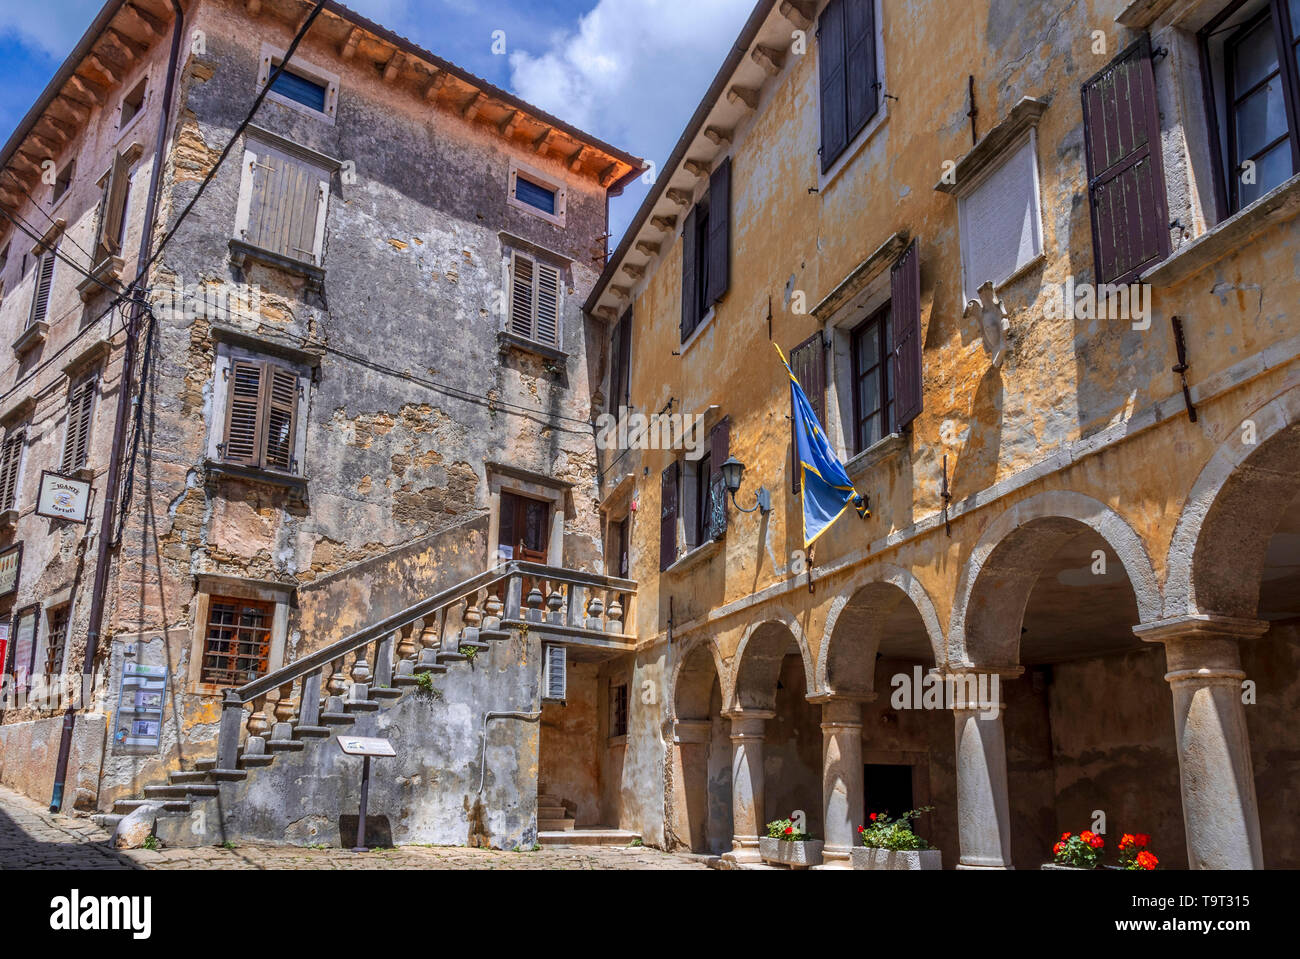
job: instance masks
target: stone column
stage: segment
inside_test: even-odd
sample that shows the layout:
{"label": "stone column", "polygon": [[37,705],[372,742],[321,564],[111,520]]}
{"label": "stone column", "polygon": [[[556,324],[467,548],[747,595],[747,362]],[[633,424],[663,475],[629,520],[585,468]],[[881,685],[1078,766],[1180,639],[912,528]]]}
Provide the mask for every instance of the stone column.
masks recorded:
{"label": "stone column", "polygon": [[[1009,799],[1003,714],[1005,705],[1001,690],[1001,679],[1019,674],[1020,666],[1008,670],[982,671],[975,669],[945,675],[946,688],[955,719],[956,751],[957,807],[960,853],[956,869],[1013,869],[1011,853]],[[993,691],[993,677],[998,679],[997,693]]]}
{"label": "stone column", "polygon": [[1134,631],[1142,640],[1164,643],[1173,704],[1188,859],[1190,869],[1262,869],[1263,863],[1256,794],[1242,692],[1243,673],[1238,642],[1262,635],[1269,627],[1264,621],[1198,614],[1136,627]]}
{"label": "stone column", "polygon": [[708,763],[711,721],[707,719],[678,719],[674,725],[674,741],[676,755],[674,773],[674,827],[678,838],[696,852],[705,848],[708,813]]}
{"label": "stone column", "polygon": [[858,843],[857,830],[864,822],[864,793],[862,747],[862,704],[875,698],[871,695],[854,698],[830,697],[820,700],[822,709],[824,830],[823,868],[851,868],[849,850]]}
{"label": "stone column", "polygon": [[747,711],[728,714],[731,723],[732,763],[733,849],[722,857],[736,863],[756,863],[761,861],[758,849],[758,839],[765,831],[764,808],[764,772],[763,741],[765,720],[775,717],[775,711]]}

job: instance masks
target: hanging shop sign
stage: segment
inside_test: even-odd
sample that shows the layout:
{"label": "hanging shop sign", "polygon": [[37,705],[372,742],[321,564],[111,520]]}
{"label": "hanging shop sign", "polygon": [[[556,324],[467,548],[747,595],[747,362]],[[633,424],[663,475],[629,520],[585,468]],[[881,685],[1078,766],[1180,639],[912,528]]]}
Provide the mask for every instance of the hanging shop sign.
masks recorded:
{"label": "hanging shop sign", "polygon": [[40,516],[80,523],[86,522],[91,494],[91,484],[86,481],[61,475],[50,471],[42,471],[36,513]]}
{"label": "hanging shop sign", "polygon": [[0,552],[0,599],[16,592],[18,587],[23,548],[23,544],[19,543]]}

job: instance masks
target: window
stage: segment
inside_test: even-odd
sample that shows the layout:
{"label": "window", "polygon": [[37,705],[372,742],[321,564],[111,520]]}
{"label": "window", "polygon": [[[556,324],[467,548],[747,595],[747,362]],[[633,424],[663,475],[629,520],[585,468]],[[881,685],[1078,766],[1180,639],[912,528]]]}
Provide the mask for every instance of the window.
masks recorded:
{"label": "window", "polygon": [[121,116],[118,130],[124,130],[140,112],[143,107],[147,88],[147,77],[140,80],[134,88],[124,96],[121,102]]}
{"label": "window", "polygon": [[559,269],[516,251],[511,251],[510,270],[510,306],[509,331],[517,335],[547,345],[559,347],[561,343],[560,330],[561,302],[561,277]]}
{"label": "window", "polygon": [[878,112],[879,96],[875,0],[831,0],[822,13],[818,28],[821,144],[820,150],[821,172],[826,173]]}
{"label": "window", "polygon": [[121,254],[125,237],[128,204],[134,173],[126,156],[118,153],[104,183],[96,245],[96,264],[102,263],[109,258]]}
{"label": "window", "polygon": [[67,192],[70,187],[75,170],[75,159],[68,162],[58,174],[53,188],[52,203],[57,203]]}
{"label": "window", "polygon": [[297,428],[299,404],[302,396],[299,371],[274,361],[232,356],[224,370],[228,386],[222,442],[218,446],[219,457],[224,463],[288,474],[299,474]]}
{"label": "window", "polygon": [[14,510],[17,506],[18,481],[25,442],[25,430],[19,430],[5,436],[3,443],[0,447],[0,511]]}
{"label": "window", "polygon": [[892,346],[890,319],[890,308],[888,303],[851,332],[851,350],[854,452],[865,450],[893,431],[893,386],[891,370]]}
{"label": "window", "polygon": [[33,605],[19,611],[14,629],[14,650],[12,665],[16,686],[25,693],[30,691],[32,674],[36,667],[36,640],[39,606]]}
{"label": "window", "polygon": [[999,286],[1042,253],[1042,234],[1035,132],[1031,131],[1003,160],[968,186],[963,187],[958,200],[965,300],[977,299],[979,286],[988,280]]}
{"label": "window", "polygon": [[[297,53],[286,69],[281,72],[272,85],[267,98],[302,113],[332,122],[336,114],[339,83],[338,76],[303,60]],[[259,89],[265,86],[283,61],[283,52],[265,43],[262,50],[258,83]]]}
{"label": "window", "polygon": [[610,687],[610,737],[617,737],[626,736],[628,732],[628,709],[629,703],[628,686],[625,682]]}
{"label": "window", "polygon": [[509,171],[509,181],[507,201],[509,205],[561,227],[565,225],[567,201],[567,189],[563,182],[547,175],[540,170],[511,160]]}
{"label": "window", "polygon": [[48,627],[47,645],[44,665],[46,675],[54,676],[61,672],[69,625],[70,604],[65,603],[47,611]]}
{"label": "window", "polygon": [[546,645],[545,650],[545,679],[543,700],[564,703],[567,693],[567,651],[565,647],[557,645]]}
{"label": "window", "polygon": [[730,417],[721,420],[710,429],[702,456],[694,460],[684,456],[670,464],[661,476],[661,569],[666,569],[680,558],[679,543],[684,544],[686,554],[725,536],[728,519],[726,505],[727,501],[721,466],[729,456]]}
{"label": "window", "polygon": [[686,460],[683,474],[688,494],[689,513],[686,517],[685,539],[688,551],[710,542],[711,492],[710,482],[711,472],[711,457],[707,454],[695,461]]}
{"label": "window", "polygon": [[229,686],[241,686],[268,672],[275,603],[218,596],[213,596],[209,599],[201,678],[201,682]]}
{"label": "window", "polygon": [[50,298],[57,257],[54,249],[48,249],[37,259],[35,286],[32,302],[27,324],[28,328],[47,319]]}
{"label": "window", "polygon": [[630,521],[627,516],[611,525],[610,564],[614,576],[621,578],[628,578],[630,574],[630,558],[629,554],[630,546]]}
{"label": "window", "polygon": [[1218,119],[1217,146],[1224,172],[1227,212],[1234,213],[1277,187],[1300,170],[1300,2],[1292,0],[1255,0],[1230,4],[1201,31],[1202,52],[1209,66],[1207,78],[1212,88],[1211,111]]}
{"label": "window", "polygon": [[730,265],[731,163],[728,157],[711,174],[708,192],[687,215],[683,231],[681,340],[684,344],[728,290]]}
{"label": "window", "polygon": [[323,249],[331,172],[323,157],[318,161],[310,159],[307,151],[290,150],[249,138],[245,149],[243,174],[236,224],[237,236],[252,246],[286,259],[321,267],[323,263]]}
{"label": "window", "polygon": [[98,383],[98,374],[89,374],[70,387],[68,402],[67,429],[61,463],[61,472],[67,476],[87,465],[94,406]]}

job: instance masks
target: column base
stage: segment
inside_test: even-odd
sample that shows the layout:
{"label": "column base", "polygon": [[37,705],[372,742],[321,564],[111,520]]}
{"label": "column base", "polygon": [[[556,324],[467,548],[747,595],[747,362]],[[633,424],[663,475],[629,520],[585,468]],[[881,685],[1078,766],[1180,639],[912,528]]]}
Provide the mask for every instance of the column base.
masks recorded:
{"label": "column base", "polygon": [[763,861],[759,851],[757,839],[750,841],[733,840],[733,849],[719,857],[724,861],[735,864],[761,864]]}
{"label": "column base", "polygon": [[1010,871],[1015,869],[1014,865],[996,864],[972,864],[960,862],[954,868],[959,871]]}
{"label": "column base", "polygon": [[810,868],[816,870],[852,870],[852,865],[849,850],[841,848],[828,849],[823,847],[822,856],[823,860],[822,864]]}

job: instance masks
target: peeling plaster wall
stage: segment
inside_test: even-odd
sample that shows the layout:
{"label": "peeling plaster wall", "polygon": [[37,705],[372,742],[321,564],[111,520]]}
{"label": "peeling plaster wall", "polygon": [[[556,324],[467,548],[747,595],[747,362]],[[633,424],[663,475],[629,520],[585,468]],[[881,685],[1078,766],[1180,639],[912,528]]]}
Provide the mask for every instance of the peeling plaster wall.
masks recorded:
{"label": "peeling plaster wall", "polygon": [[[146,437],[116,581],[114,631],[124,637],[151,636],[166,628],[178,688],[198,678],[188,650],[196,614],[196,577],[215,574],[294,587],[286,647],[286,661],[477,572],[489,562],[487,463],[504,463],[572,485],[565,502],[565,563],[576,568],[602,570],[589,410],[589,340],[580,304],[596,277],[605,223],[605,190],[592,179],[390,84],[363,59],[341,61],[337,50],[308,36],[297,56],[341,75],[336,121],[331,125],[267,99],[254,123],[322,154],[355,164],[356,182],[333,176],[328,200],[323,290],[312,290],[301,277],[255,263],[240,268],[229,255],[242,172],[239,143],[159,262],[159,283],[210,294],[159,303],[155,353],[145,399]],[[214,325],[318,355],[301,431],[305,494],[266,482],[218,474],[206,466],[216,391]],[[293,29],[275,18],[248,19],[241,3],[205,0],[191,11],[192,27],[206,32],[206,52],[187,56],[178,98],[178,130],[167,164],[161,215],[166,222],[186,206],[255,95],[261,43],[288,46]],[[562,361],[498,345],[508,249],[532,245],[570,262],[563,276]],[[506,204],[511,158],[539,167],[568,187],[564,229]],[[168,768],[210,740],[213,696],[186,697],[178,710],[182,727],[158,760]],[[213,293],[258,291],[255,313],[210,304]],[[134,769],[117,772],[104,796],[127,795],[146,782]]]}
{"label": "peeling plaster wall", "polygon": [[[731,512],[724,547],[687,570],[659,571],[660,476],[672,453],[631,450],[609,476],[633,475],[631,575],[640,584],[637,631],[650,660],[664,647],[671,608],[676,642],[704,633],[730,661],[745,630],[786,610],[800,623],[815,656],[820,653],[828,610],[852,576],[877,561],[914,573],[947,630],[962,574],[981,535],[1007,508],[1044,490],[1073,490],[1102,502],[1134,529],[1161,583],[1169,541],[1196,477],[1222,444],[1241,437],[1244,419],[1297,382],[1294,306],[1300,299],[1300,224],[1290,212],[1224,252],[1191,255],[1186,277],[1152,288],[1150,328],[1136,331],[1126,320],[1052,319],[1047,306],[1069,275],[1081,283],[1095,279],[1079,87],[1138,35],[1114,21],[1121,5],[1099,0],[1029,4],[1005,0],[952,4],[909,0],[882,4],[887,116],[828,183],[820,181],[816,43],[766,83],[758,110],[740,121],[729,149],[733,169],[731,283],[710,324],[680,349],[681,222],[632,294],[636,328],[630,404],[640,410],[702,411],[712,405],[731,418],[730,453],[748,466],[739,501],[748,507],[760,483],[773,492],[771,514]],[[815,592],[794,571],[800,544],[800,502],[792,495],[787,380],[768,342],[768,303],[774,340],[787,352],[822,324],[787,307],[786,284],[816,305],[898,230],[919,240],[925,407],[896,452],[853,470],[853,480],[871,499],[871,519],[842,518],[815,546]],[[957,203],[934,189],[947,162],[972,148],[966,74],[973,73],[981,136],[1026,96],[1049,101],[1037,129],[1044,256],[999,290],[1010,314],[1009,352],[1000,370],[991,369],[976,319],[964,319]],[[1199,147],[1199,77],[1185,54],[1156,65],[1171,208],[1185,218],[1170,238],[1176,251],[1214,225]],[[1197,424],[1189,423],[1182,402],[1170,316],[1184,321],[1193,384],[1202,384]],[[627,814],[626,826],[653,833],[665,752],[657,767],[639,769],[645,801]],[[944,455],[954,507],[949,537],[940,521]],[[1145,693],[1166,707],[1170,691],[1157,676]],[[1187,41],[1161,23],[1154,41]],[[1090,50],[1094,29],[1105,35],[1105,55]],[[654,726],[667,712],[647,706]]]}

